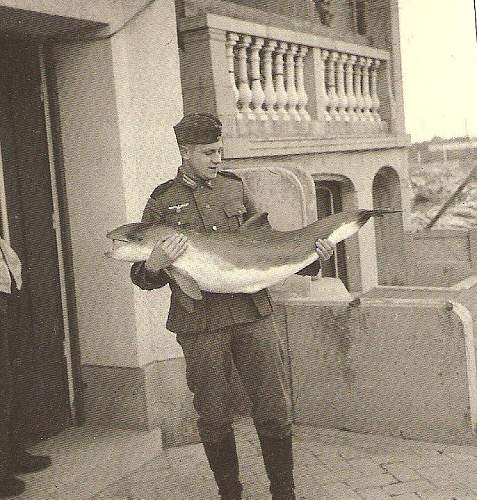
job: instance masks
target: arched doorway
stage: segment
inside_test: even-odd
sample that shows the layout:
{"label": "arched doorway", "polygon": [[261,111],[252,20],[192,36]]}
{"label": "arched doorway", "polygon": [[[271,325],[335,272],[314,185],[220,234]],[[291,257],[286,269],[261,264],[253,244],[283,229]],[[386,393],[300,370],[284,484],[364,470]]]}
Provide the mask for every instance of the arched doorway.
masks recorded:
{"label": "arched doorway", "polygon": [[[406,284],[405,265],[405,253],[402,214],[397,213],[374,219],[376,242],[377,265],[378,271],[378,284],[383,285],[395,286]],[[381,168],[374,177],[372,189],[374,208],[387,208],[401,210],[402,206],[401,188],[399,176],[391,166]]]}
{"label": "arched doorway", "polygon": [[[331,214],[356,208],[356,194],[355,189],[351,181],[344,176],[320,174],[314,178],[317,210],[317,218],[321,219]],[[339,278],[349,291],[358,291],[361,287],[361,281],[359,259],[359,247],[357,237],[353,237],[346,241],[340,242],[337,246],[336,251],[332,259],[323,265],[322,276],[327,277]]]}

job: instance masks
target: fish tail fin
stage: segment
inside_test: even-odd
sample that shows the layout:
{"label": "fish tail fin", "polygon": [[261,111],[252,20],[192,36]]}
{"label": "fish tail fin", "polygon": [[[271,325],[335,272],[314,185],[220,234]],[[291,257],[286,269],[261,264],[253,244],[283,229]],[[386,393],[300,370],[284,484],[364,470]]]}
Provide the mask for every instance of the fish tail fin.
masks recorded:
{"label": "fish tail fin", "polygon": [[369,218],[374,217],[383,217],[384,215],[398,213],[402,213],[402,210],[383,208],[376,208],[378,209],[362,210],[360,211],[359,216],[359,222],[365,223]]}

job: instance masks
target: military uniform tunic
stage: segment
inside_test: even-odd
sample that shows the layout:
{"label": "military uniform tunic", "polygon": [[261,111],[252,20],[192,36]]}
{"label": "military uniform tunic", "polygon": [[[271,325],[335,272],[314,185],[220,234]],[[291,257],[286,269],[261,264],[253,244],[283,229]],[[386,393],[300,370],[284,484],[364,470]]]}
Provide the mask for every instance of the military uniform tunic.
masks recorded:
{"label": "military uniform tunic", "polygon": [[[194,405],[199,415],[198,428],[203,442],[218,442],[232,430],[232,416],[230,412],[230,383],[233,365],[235,365],[252,404],[252,414],[257,431],[264,436],[283,437],[291,433],[291,404],[288,392],[282,347],[273,320],[273,308],[269,293],[267,289],[251,294],[224,294],[203,292],[203,300],[191,300],[163,271],[155,272],[147,271],[143,262],[134,264],[131,269],[131,280],[142,289],[151,290],[169,284],[172,292],[167,328],[176,334],[184,353],[188,386],[194,394]],[[244,221],[257,212],[244,184],[238,176],[228,172],[220,172],[216,178],[199,184],[180,171],[177,177],[161,185],[151,194],[143,214],[143,221],[154,221],[203,232],[237,230]],[[299,274],[316,274],[320,265],[311,265]]]}
{"label": "military uniform tunic", "polygon": [[[202,232],[227,231],[237,230],[243,222],[257,211],[241,179],[231,173],[220,173],[217,178],[206,184],[187,184],[188,177],[181,174],[176,178],[156,188],[148,201],[143,214],[143,221],[157,221],[180,228],[191,229]],[[200,302],[189,298],[164,272],[154,273],[148,272],[142,263],[133,265],[131,274],[133,282],[143,289],[155,289],[170,282],[172,292],[170,309],[166,327],[173,332],[183,334],[217,330],[226,326],[248,322],[270,315],[273,310],[268,290],[263,290],[253,294],[223,294],[203,292],[203,298]]]}

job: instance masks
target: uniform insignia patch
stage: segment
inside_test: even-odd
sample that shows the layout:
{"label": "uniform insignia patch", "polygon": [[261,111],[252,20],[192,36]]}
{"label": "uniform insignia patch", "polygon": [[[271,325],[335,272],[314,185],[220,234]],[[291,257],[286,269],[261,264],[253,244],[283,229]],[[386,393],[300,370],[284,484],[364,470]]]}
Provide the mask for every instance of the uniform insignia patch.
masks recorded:
{"label": "uniform insignia patch", "polygon": [[189,203],[184,203],[182,204],[178,204],[173,206],[169,206],[168,209],[169,210],[177,212],[175,213],[180,213],[182,209],[188,207],[189,205]]}

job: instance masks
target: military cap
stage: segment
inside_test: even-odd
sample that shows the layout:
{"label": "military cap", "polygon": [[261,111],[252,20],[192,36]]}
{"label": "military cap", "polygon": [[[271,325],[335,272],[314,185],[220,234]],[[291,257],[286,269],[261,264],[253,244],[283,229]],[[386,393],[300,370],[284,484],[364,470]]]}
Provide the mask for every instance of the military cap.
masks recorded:
{"label": "military cap", "polygon": [[216,116],[208,113],[192,113],[184,116],[181,121],[174,126],[174,130],[178,144],[208,144],[216,142],[220,139],[221,135],[222,123]]}

